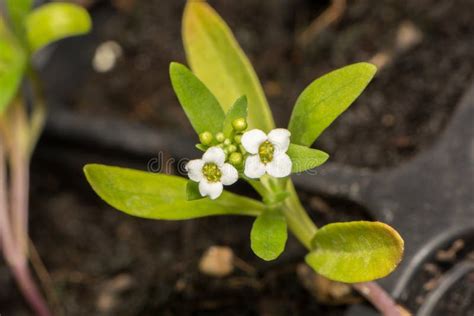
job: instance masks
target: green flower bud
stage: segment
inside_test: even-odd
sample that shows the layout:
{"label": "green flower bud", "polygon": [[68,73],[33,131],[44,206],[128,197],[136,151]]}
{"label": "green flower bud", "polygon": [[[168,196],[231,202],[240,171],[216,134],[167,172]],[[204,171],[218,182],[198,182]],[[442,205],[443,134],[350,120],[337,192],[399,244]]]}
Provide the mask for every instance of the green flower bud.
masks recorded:
{"label": "green flower bud", "polygon": [[199,135],[200,142],[204,145],[208,146],[209,145],[212,143],[213,137],[212,133],[205,131]]}
{"label": "green flower bud", "polygon": [[234,137],[234,141],[238,144],[242,143],[241,142],[242,135],[237,135]]}
{"label": "green flower bud", "polygon": [[227,147],[227,148],[230,154],[231,153],[236,152],[237,150],[237,146],[236,146],[232,144]]}
{"label": "green flower bud", "polygon": [[217,141],[221,143],[224,142],[225,138],[225,135],[221,132],[217,133],[215,136]]}
{"label": "green flower bud", "polygon": [[234,130],[239,131],[244,131],[247,127],[247,122],[245,118],[236,118],[232,123],[232,127],[233,125]]}
{"label": "green flower bud", "polygon": [[224,145],[230,145],[231,144],[231,140],[228,138],[227,137],[224,141]]}
{"label": "green flower bud", "polygon": [[237,166],[241,165],[243,161],[243,157],[241,153],[237,152],[232,152],[234,153],[231,153],[228,160],[232,165]]}

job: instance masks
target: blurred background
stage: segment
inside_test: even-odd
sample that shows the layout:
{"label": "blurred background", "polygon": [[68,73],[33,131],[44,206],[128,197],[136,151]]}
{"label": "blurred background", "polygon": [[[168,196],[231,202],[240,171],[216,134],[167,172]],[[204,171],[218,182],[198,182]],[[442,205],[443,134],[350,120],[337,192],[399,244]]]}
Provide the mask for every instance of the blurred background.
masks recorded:
{"label": "blurred background", "polygon": [[[211,218],[182,222],[162,222],[137,219],[115,211],[100,200],[87,186],[81,167],[87,162],[101,162],[147,170],[150,160],[198,156],[192,145],[197,139],[171,88],[167,68],[171,61],[185,62],[180,27],[185,1],[165,0],[77,0],[89,9],[94,19],[94,32],[88,36],[69,39],[47,49],[36,59],[45,82],[50,110],[48,124],[33,159],[31,194],[31,237],[48,272],[43,271],[38,258],[33,258],[49,300],[59,314],[78,315],[344,315],[349,309],[347,304],[361,301],[347,286],[328,282],[314,275],[302,264],[303,248],[290,238],[287,252],[276,262],[264,263],[253,255],[249,246],[251,219],[231,217]],[[437,1],[433,0],[347,0],[319,1],[312,0],[240,1],[210,0],[211,4],[229,24],[260,77],[278,126],[286,126],[297,96],[314,79],[334,69],[359,61],[370,61],[380,67],[377,76],[354,105],[320,137],[315,146],[331,154],[332,163],[373,172],[397,168],[436,144],[452,117],[462,97],[471,86],[474,74],[474,2],[470,0]],[[303,190],[301,196],[317,223],[375,218],[366,206],[334,195]],[[0,315],[29,315],[28,311],[4,263],[0,261]],[[469,300],[447,299],[440,315],[473,315],[474,277],[459,294]],[[431,289],[429,283],[444,273],[433,263],[417,294],[402,302],[415,311]],[[253,196],[250,189],[242,185],[236,190]],[[473,253],[463,246],[466,256]]]}

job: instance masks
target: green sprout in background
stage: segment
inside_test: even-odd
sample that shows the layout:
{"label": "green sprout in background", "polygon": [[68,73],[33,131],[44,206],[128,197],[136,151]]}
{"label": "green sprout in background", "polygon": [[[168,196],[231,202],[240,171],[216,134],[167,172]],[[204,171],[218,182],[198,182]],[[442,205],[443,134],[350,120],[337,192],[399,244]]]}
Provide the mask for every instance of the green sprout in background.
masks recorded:
{"label": "green sprout in background", "polygon": [[[318,273],[332,280],[353,284],[360,291],[360,281],[383,298],[383,302],[369,295],[369,299],[385,314],[398,315],[397,306],[380,287],[371,281],[387,276],[395,269],[402,257],[404,246],[402,238],[392,227],[380,222],[360,221],[330,224],[320,228],[316,227],[301,203],[289,175],[317,167],[328,159],[328,154],[310,147],[320,134],[355,101],[375,75],[376,67],[367,63],[356,63],[331,72],[312,82],[301,94],[297,100],[287,129],[276,128],[270,109],[255,71],[222,18],[205,1],[188,1],[183,18],[183,38],[188,62],[192,71],[179,63],[170,63],[171,82],[178,99],[199,139],[198,149],[204,152],[202,159],[191,160],[187,167],[189,180],[178,176],[151,173],[91,163],[84,168],[87,179],[97,194],[116,209],[137,217],[166,220],[182,220],[217,215],[244,215],[256,217],[250,233],[250,245],[254,253],[264,260],[274,260],[284,251],[288,229],[307,249],[306,262]],[[260,194],[262,202],[222,190],[223,186],[232,184],[239,178],[247,182]]]}
{"label": "green sprout in background", "polygon": [[[66,37],[87,33],[91,27],[91,20],[87,11],[77,5],[57,2],[43,5],[33,10],[33,0],[6,0],[0,2],[0,201],[0,247],[21,291],[35,313],[42,316],[51,314],[48,307],[34,281],[28,267],[28,260],[31,246],[28,235],[28,211],[29,165],[32,153],[43,128],[46,113],[45,102],[37,72],[32,62],[32,56],[43,48],[51,43]],[[31,89],[21,89],[26,86]]]}

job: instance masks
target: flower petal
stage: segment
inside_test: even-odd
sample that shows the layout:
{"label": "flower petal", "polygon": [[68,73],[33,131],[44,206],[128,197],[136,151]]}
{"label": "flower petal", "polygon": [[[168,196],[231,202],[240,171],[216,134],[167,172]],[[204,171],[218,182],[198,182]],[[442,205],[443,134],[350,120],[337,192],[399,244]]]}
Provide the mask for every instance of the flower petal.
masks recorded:
{"label": "flower petal", "polygon": [[268,135],[268,140],[274,145],[275,151],[279,153],[283,153],[287,151],[290,143],[290,137],[291,133],[286,129],[280,128],[276,129],[273,129]]}
{"label": "flower petal", "polygon": [[187,163],[185,168],[188,173],[188,177],[193,181],[198,182],[202,180],[203,178],[202,168],[203,168],[205,162],[201,159],[196,159],[192,160]]}
{"label": "flower petal", "polygon": [[221,194],[223,190],[223,186],[221,182],[210,182],[206,179],[203,179],[199,184],[199,191],[202,196],[208,196],[213,200],[219,197]]}
{"label": "flower petal", "polygon": [[266,165],[266,172],[270,175],[277,178],[281,178],[290,175],[292,167],[292,162],[288,155],[284,153],[281,153],[275,156],[274,156],[273,160]]}
{"label": "flower petal", "polygon": [[214,163],[218,166],[220,167],[224,164],[225,160],[225,154],[223,150],[220,148],[215,146],[208,149],[207,149],[202,158],[206,163]]}
{"label": "flower petal", "polygon": [[241,142],[246,151],[251,154],[257,154],[259,149],[260,145],[267,140],[267,135],[262,131],[257,129],[253,129],[253,130],[248,131],[243,134],[241,140]]}
{"label": "flower petal", "polygon": [[225,163],[220,169],[222,174],[221,178],[221,182],[225,185],[230,185],[234,183],[238,180],[238,172],[235,167],[228,163]]}
{"label": "flower petal", "polygon": [[259,156],[258,155],[254,155],[248,157],[245,162],[244,174],[248,177],[251,178],[259,178],[265,174],[265,166],[261,161]]}

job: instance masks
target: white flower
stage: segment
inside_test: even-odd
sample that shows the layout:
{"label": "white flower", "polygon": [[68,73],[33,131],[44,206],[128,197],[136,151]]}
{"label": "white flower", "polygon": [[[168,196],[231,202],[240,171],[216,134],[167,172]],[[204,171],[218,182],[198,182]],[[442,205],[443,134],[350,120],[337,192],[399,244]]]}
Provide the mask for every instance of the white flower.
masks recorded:
{"label": "white flower", "polygon": [[225,153],[220,147],[210,147],[204,154],[202,158],[189,161],[185,168],[188,172],[188,176],[192,181],[199,182],[199,191],[202,196],[208,196],[212,199],[218,198],[221,194],[223,190],[223,185],[230,185],[234,183],[238,180],[238,171],[230,164],[225,162]]}
{"label": "white flower", "polygon": [[241,142],[246,151],[251,154],[246,160],[245,165],[244,174],[250,178],[259,178],[266,173],[274,177],[279,178],[288,176],[291,172],[292,166],[292,162],[286,152],[289,146],[291,133],[288,130],[279,128],[271,131],[267,135],[262,131],[257,129],[251,130],[243,134]]}

